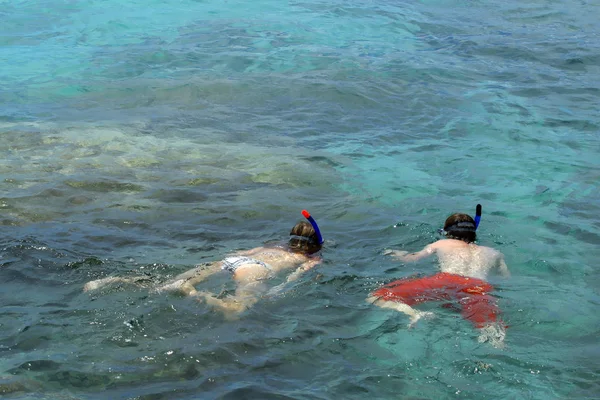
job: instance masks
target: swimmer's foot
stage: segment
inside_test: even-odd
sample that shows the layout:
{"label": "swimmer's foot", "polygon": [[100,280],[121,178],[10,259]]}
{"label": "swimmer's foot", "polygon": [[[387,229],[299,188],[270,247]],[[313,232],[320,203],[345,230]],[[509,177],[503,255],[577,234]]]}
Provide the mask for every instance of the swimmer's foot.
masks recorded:
{"label": "swimmer's foot", "polygon": [[166,284],[155,289],[154,292],[159,294],[168,292],[169,293],[181,295],[186,296],[196,296],[197,292],[194,286],[190,284],[188,280],[183,279],[179,279],[179,280]]}
{"label": "swimmer's foot", "polygon": [[141,287],[147,286],[148,282],[152,282],[152,278],[146,274],[142,276],[124,277],[108,277],[88,282],[84,286],[83,291],[86,292],[97,290],[104,287],[118,283],[122,284],[126,284],[133,285]]}
{"label": "swimmer's foot", "polygon": [[494,324],[489,324],[480,329],[480,334],[478,338],[478,342],[481,343],[489,342],[493,347],[498,348],[504,348],[505,346],[504,340],[506,335],[506,330],[504,326],[495,322]]}
{"label": "swimmer's foot", "polygon": [[412,315],[410,317],[410,321],[408,325],[408,329],[412,329],[417,322],[422,318],[427,319],[431,319],[435,318],[435,314],[433,312],[417,311]]}

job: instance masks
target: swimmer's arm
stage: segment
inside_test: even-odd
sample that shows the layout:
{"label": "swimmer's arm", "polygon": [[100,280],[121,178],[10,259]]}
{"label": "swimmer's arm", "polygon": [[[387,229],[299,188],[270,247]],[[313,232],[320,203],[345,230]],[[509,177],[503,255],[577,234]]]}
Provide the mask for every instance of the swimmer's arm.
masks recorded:
{"label": "swimmer's arm", "polygon": [[286,282],[287,283],[297,280],[302,274],[311,269],[315,266],[319,264],[321,261],[320,259],[312,259],[304,263],[288,276]]}
{"label": "swimmer's arm", "polygon": [[433,254],[436,250],[434,244],[427,246],[422,250],[418,252],[412,253],[405,251],[396,250],[392,250],[385,252],[386,255],[390,255],[396,259],[402,261],[407,262],[411,262],[420,260]]}
{"label": "swimmer's arm", "polygon": [[304,263],[287,277],[286,281],[276,286],[269,290],[267,294],[268,296],[272,296],[277,295],[283,291],[287,284],[296,280],[305,272],[311,269],[322,261],[319,259],[314,259],[308,261]]}

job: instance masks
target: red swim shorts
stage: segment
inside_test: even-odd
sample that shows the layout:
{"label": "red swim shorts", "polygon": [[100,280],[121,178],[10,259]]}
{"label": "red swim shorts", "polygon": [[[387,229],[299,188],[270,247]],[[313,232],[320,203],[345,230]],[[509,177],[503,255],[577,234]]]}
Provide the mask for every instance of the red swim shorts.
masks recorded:
{"label": "red swim shorts", "polygon": [[500,311],[496,304],[496,299],[487,293],[493,291],[493,286],[480,279],[445,273],[439,273],[429,277],[401,279],[390,283],[373,292],[372,295],[383,300],[402,302],[410,306],[429,301],[458,301],[461,307],[461,313],[464,318],[472,322],[477,329],[496,321]]}

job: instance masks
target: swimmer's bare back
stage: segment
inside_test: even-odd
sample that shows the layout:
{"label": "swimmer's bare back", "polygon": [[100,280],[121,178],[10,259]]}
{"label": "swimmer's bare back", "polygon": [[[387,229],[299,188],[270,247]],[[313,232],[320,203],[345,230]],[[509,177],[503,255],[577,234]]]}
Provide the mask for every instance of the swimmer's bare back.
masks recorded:
{"label": "swimmer's bare back", "polygon": [[438,256],[441,271],[444,272],[458,275],[482,279],[486,279],[490,273],[498,271],[501,275],[508,276],[508,271],[502,253],[492,248],[462,241],[453,239],[445,239],[436,242],[429,246]]}
{"label": "swimmer's bare back", "polygon": [[253,249],[234,253],[237,255],[247,256],[263,262],[269,265],[274,273],[283,270],[296,268],[313,259],[303,254],[291,252],[286,249],[277,247],[258,247]]}

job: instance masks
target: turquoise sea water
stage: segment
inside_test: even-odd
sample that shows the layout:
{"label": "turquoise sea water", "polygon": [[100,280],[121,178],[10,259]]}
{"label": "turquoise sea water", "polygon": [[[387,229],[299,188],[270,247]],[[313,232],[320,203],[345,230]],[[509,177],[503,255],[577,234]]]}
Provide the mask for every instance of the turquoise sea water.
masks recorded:
{"label": "turquoise sea water", "polygon": [[[597,2],[381,1],[101,1],[0,1],[0,221],[0,391],[6,399],[589,399],[600,397],[600,274],[598,267],[600,236],[600,113],[600,7]],[[385,248],[416,250],[436,239],[436,231],[451,212],[473,212],[477,202],[485,209],[478,240],[503,252],[513,276],[508,280],[493,279],[508,328],[504,350],[477,343],[477,332],[456,314],[432,305],[437,318],[421,321],[410,331],[404,316],[365,304],[367,293],[392,279],[437,271],[433,259],[405,266],[380,254]],[[326,237],[325,263],[304,276],[281,297],[264,299],[237,321],[229,321],[197,301],[152,293],[146,288],[115,288],[91,295],[82,292],[83,283],[103,276],[147,273],[159,281],[232,251],[285,237],[305,207],[313,213]],[[204,288],[217,292],[233,289],[226,276],[206,282]]]}

